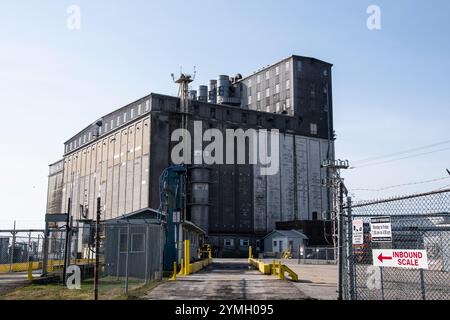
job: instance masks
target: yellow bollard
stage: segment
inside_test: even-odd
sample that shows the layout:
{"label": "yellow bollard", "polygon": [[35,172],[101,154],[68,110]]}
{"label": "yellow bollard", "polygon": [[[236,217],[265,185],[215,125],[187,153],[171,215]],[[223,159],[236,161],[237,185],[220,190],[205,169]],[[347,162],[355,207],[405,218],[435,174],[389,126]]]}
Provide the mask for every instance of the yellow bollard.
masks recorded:
{"label": "yellow bollard", "polygon": [[284,274],[283,265],[282,267],[281,261],[281,259],[278,264],[279,272],[279,280],[283,280],[285,279]]}
{"label": "yellow bollard", "polygon": [[184,275],[184,259],[181,259],[180,264],[180,270],[178,274],[180,275]]}
{"label": "yellow bollard", "polygon": [[30,261],[28,264],[28,272],[27,277],[30,282],[33,278],[32,272],[33,268],[33,262]]}
{"label": "yellow bollard", "polygon": [[249,259],[253,258],[252,252],[252,248],[250,245],[249,247]]}
{"label": "yellow bollard", "polygon": [[212,259],[212,255],[211,248],[208,248],[208,258],[210,261],[210,263]]}
{"label": "yellow bollard", "polygon": [[272,275],[276,275],[277,274],[276,269],[275,259],[273,259],[272,264],[271,273]]}
{"label": "yellow bollard", "polygon": [[184,260],[185,264],[184,269],[185,267],[184,274],[185,275],[189,275],[190,273],[190,242],[189,240],[185,240],[184,243]]}
{"label": "yellow bollard", "polygon": [[172,277],[171,276],[170,280],[176,281],[177,267],[177,263],[175,260],[173,263],[173,269],[174,269]]}

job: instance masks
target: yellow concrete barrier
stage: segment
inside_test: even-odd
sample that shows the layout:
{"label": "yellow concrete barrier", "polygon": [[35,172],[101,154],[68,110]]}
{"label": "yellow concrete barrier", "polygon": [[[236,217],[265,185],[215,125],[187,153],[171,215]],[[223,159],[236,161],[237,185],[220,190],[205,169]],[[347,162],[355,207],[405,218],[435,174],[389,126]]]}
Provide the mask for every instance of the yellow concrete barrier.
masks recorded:
{"label": "yellow concrete barrier", "polygon": [[285,279],[285,275],[286,271],[289,275],[292,281],[298,281],[298,275],[291,269],[285,265],[281,264],[281,260],[276,264],[274,259],[271,264],[267,264],[263,262],[253,258],[249,258],[248,261],[249,264],[254,266],[255,267],[262,273],[266,275],[278,275],[279,280],[283,280]]}
{"label": "yellow concrete barrier", "polygon": [[212,259],[203,259],[205,260],[198,261],[191,264],[190,265],[190,274],[195,273],[201,270],[205,267],[212,263]]}
{"label": "yellow concrete barrier", "polygon": [[[31,264],[31,270],[37,270],[42,269],[42,261],[29,261],[31,262],[15,263],[11,264],[11,272],[28,272]],[[47,272],[51,272],[63,268],[64,262],[63,260],[48,260]],[[10,270],[10,264],[0,264],[0,273],[8,273]],[[77,259],[76,261],[72,260],[71,264],[82,265],[88,264],[89,259]],[[90,262],[91,264],[95,262],[91,258]]]}
{"label": "yellow concrete barrier", "polygon": [[266,264],[258,260],[253,258],[249,258],[248,260],[249,264],[250,264],[256,267],[261,273],[265,274],[270,275],[272,271],[271,270],[271,266],[270,264]]}
{"label": "yellow concrete barrier", "polygon": [[285,265],[282,266],[284,272],[287,272],[291,278],[292,281],[298,281],[298,277],[297,273],[296,273],[291,269],[287,266]]}

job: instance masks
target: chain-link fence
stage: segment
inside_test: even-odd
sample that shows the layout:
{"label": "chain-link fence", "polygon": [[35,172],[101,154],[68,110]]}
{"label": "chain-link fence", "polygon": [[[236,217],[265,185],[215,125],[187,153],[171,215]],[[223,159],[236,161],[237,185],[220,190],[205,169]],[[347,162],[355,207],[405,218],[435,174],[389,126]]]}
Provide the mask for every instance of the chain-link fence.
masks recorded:
{"label": "chain-link fence", "polygon": [[43,232],[35,231],[25,231],[27,230],[17,231],[13,229],[11,230],[0,230],[0,273],[17,272],[23,272],[28,271],[30,264],[34,270],[38,270],[41,266],[43,257],[42,252],[43,242],[44,236]]}
{"label": "chain-link fence", "polygon": [[[116,220],[112,222],[100,222],[99,229],[98,256],[96,252],[96,225],[94,221],[76,222],[67,231],[65,222],[52,223],[47,230],[47,243],[43,234],[21,236],[19,232],[13,234],[6,232],[0,233],[0,272],[9,272],[28,271],[31,266],[35,273],[46,275],[49,280],[47,284],[59,286],[61,292],[69,289],[66,284],[75,285],[75,278],[71,277],[76,272],[80,279],[80,294],[67,295],[85,299],[94,299],[94,293],[97,287],[98,299],[115,299],[153,281],[161,280],[163,275],[163,266],[164,230],[161,224],[146,223],[145,220]],[[95,285],[95,270],[98,257],[98,286]],[[62,277],[66,270],[66,278]]]}
{"label": "chain-link fence", "polygon": [[335,259],[336,253],[336,249],[333,247],[303,247],[305,248],[300,247],[299,250],[300,254],[298,258],[299,263],[303,262],[304,263],[313,262],[320,263],[320,262],[333,264],[337,261]]}
{"label": "chain-link fence", "polygon": [[344,237],[343,256],[343,275],[342,279],[344,298],[358,300],[413,300],[417,299],[430,300],[450,300],[450,189],[431,193],[371,202],[353,204],[349,200],[342,218],[341,231]]}
{"label": "chain-link fence", "polygon": [[100,253],[100,258],[101,264],[99,276],[99,299],[107,299],[115,297],[122,294],[126,294],[153,281],[161,280],[163,276],[163,258],[164,236],[163,228],[160,224],[140,223],[134,222],[130,220],[117,223],[106,223],[102,225],[102,237]]}

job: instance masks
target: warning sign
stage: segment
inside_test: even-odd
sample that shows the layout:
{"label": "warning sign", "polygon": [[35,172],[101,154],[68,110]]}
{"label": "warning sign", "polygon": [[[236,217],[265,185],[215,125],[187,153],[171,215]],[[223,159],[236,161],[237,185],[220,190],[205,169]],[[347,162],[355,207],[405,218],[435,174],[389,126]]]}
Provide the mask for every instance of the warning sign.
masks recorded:
{"label": "warning sign", "polygon": [[361,245],[364,244],[364,235],[363,228],[364,224],[363,220],[353,220],[352,224],[353,226],[352,232],[353,240],[353,244],[357,245]]}
{"label": "warning sign", "polygon": [[372,249],[373,257],[373,266],[386,267],[408,268],[415,269],[428,269],[428,263],[427,254],[426,250],[413,250],[391,249]]}
{"label": "warning sign", "polygon": [[371,230],[371,234],[372,242],[390,242],[392,241],[392,237],[391,218],[389,217],[377,217],[375,218],[371,218],[370,224]]}

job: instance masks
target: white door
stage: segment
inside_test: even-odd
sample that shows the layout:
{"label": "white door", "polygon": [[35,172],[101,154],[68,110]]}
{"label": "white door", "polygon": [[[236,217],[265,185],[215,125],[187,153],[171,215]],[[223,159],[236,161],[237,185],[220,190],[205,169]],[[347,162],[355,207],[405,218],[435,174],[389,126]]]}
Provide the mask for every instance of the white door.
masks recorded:
{"label": "white door", "polygon": [[273,238],[273,252],[282,252],[284,249],[284,243],[283,238]]}

